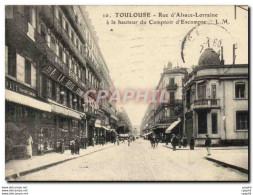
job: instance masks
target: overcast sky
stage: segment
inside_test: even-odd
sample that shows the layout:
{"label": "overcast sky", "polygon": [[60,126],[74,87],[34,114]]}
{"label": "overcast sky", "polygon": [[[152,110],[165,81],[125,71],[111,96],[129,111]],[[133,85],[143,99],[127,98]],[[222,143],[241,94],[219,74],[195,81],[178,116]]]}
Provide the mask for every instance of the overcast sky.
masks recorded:
{"label": "overcast sky", "polygon": [[[238,47],[237,52],[236,63],[248,63],[248,25],[247,11],[237,8],[237,20],[234,19],[234,6],[222,7],[201,6],[197,7],[161,6],[86,6],[85,9],[89,14],[89,16],[99,39],[99,45],[108,67],[116,88],[121,90],[128,89],[154,89],[157,85],[164,66],[171,60],[174,66],[190,67],[193,65],[197,65],[199,57],[204,50],[201,51],[203,43],[207,40],[206,36],[210,37],[210,45],[213,46],[214,39],[221,40],[224,48],[224,56],[226,64],[232,64],[232,44],[237,43]],[[212,19],[215,20],[227,19],[229,24],[218,25],[202,25],[192,32],[192,40],[186,42],[184,51],[185,63],[181,60],[181,47],[182,41],[186,34],[196,25],[186,24],[169,24],[161,26],[157,25],[114,24],[106,25],[107,18],[103,18],[103,14],[110,14],[109,20],[115,20],[116,24],[120,20],[142,20],[142,18],[133,19],[129,18],[116,18],[115,12],[151,12],[152,17],[144,19],[145,21],[154,20],[169,20],[172,18],[161,18],[157,17],[159,12],[171,14],[172,12],[193,13],[197,12],[200,14],[213,13],[218,14],[218,18]],[[124,104],[118,104],[118,106],[123,106],[129,115],[132,124],[139,125],[144,114],[147,104],[143,103],[128,102]],[[195,20],[200,18],[175,18],[174,22],[179,19],[184,19]],[[214,46],[217,52],[219,48]],[[204,49],[208,46],[204,44]]]}

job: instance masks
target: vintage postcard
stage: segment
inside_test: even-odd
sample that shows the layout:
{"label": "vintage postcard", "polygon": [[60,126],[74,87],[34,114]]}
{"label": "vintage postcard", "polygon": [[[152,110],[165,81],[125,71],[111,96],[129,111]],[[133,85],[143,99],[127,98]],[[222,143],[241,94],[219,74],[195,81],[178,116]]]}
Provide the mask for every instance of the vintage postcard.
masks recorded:
{"label": "vintage postcard", "polygon": [[5,5],[5,12],[5,181],[189,181],[249,181],[249,136],[249,62],[248,5],[224,6],[117,6],[54,5]]}

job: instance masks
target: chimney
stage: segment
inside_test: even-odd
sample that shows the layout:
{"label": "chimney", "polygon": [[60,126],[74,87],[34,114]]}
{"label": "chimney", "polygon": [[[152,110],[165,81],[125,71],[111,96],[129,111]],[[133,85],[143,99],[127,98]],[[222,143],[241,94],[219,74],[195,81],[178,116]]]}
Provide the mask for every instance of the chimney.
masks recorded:
{"label": "chimney", "polygon": [[233,44],[233,66],[235,63],[236,56],[235,51],[237,48],[235,44]]}
{"label": "chimney", "polygon": [[172,64],[169,60],[167,67],[168,69],[172,69]]}
{"label": "chimney", "polygon": [[223,53],[223,46],[221,46],[221,65],[224,65],[225,63]]}

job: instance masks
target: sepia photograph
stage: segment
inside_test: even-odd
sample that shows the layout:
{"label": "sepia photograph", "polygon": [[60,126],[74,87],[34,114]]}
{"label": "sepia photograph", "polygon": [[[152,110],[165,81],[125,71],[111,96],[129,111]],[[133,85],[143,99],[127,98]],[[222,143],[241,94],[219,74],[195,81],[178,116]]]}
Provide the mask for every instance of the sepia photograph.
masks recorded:
{"label": "sepia photograph", "polygon": [[5,5],[5,69],[4,73],[5,97],[5,132],[5,181],[16,183],[21,181],[120,182],[249,182],[250,153],[249,120],[250,87],[249,76],[249,7],[244,5],[96,5]]}

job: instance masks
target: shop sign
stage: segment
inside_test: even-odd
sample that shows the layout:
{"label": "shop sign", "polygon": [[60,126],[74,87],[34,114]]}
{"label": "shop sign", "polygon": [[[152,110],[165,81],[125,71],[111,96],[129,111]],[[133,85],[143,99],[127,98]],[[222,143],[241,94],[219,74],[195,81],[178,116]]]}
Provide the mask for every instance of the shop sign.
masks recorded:
{"label": "shop sign", "polygon": [[8,89],[12,91],[18,92],[32,97],[36,97],[36,93],[32,91],[32,90],[27,87],[22,85],[23,84],[18,83],[7,78],[6,79],[6,89]]}
{"label": "shop sign", "polygon": [[84,91],[79,88],[76,88],[78,89],[74,92],[81,97],[85,96],[84,95]]}

